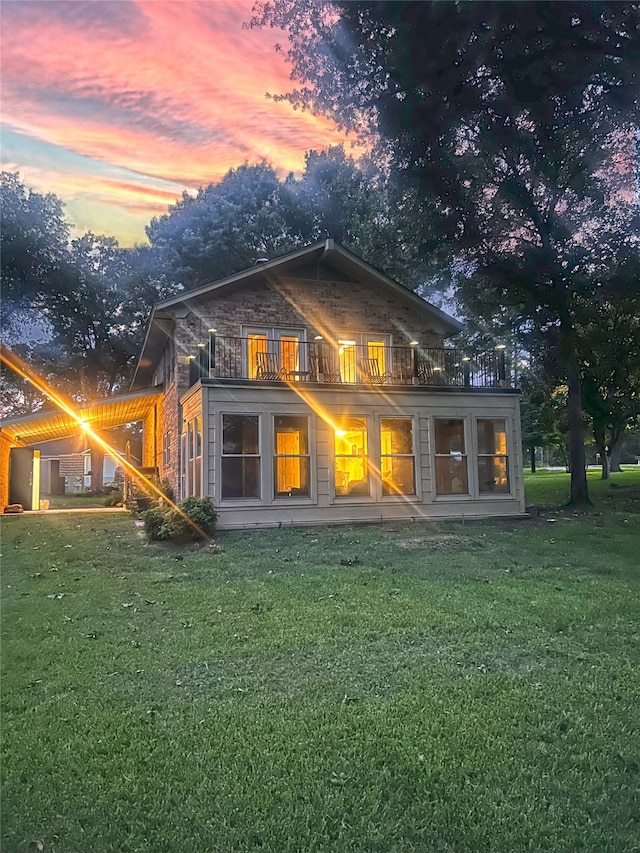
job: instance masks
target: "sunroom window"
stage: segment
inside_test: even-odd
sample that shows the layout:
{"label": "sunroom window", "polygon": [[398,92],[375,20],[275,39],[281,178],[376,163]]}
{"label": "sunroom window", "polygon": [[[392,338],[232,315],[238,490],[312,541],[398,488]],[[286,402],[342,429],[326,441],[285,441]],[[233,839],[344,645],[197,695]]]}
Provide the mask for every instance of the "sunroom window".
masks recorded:
{"label": "sunroom window", "polygon": [[413,422],[411,418],[382,418],[380,424],[382,495],[415,495],[415,472],[413,442]]}
{"label": "sunroom window", "polygon": [[221,497],[227,499],[260,498],[260,456],[259,433],[259,415],[248,415],[226,414],[222,416],[222,424]]}
{"label": "sunroom window", "polygon": [[480,493],[508,493],[510,489],[508,465],[506,425],[504,419],[479,419],[477,423],[478,445],[478,480]]}
{"label": "sunroom window", "polygon": [[365,495],[370,495],[369,476],[367,426],[366,418],[358,418],[353,417],[342,419],[335,431],[334,437],[335,449],[335,492],[336,496]]}
{"label": "sunroom window", "polygon": [[464,421],[456,419],[436,419],[434,423],[435,431],[435,453],[436,495],[447,495],[468,494],[469,490],[468,485],[467,460],[465,445]]}
{"label": "sunroom window", "polygon": [[309,455],[308,418],[304,416],[275,416],[274,421],[274,480],[276,497],[290,496],[297,496],[308,497],[310,493],[309,481],[310,461]]}

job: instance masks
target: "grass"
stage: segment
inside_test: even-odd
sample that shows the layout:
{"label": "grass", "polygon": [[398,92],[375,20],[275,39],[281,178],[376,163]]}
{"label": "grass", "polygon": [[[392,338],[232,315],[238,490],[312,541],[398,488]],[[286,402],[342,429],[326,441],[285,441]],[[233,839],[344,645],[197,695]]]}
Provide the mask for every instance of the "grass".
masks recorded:
{"label": "grass", "polygon": [[[616,853],[637,850],[638,828],[638,523],[640,512],[640,471],[615,475],[611,485],[589,477],[596,506],[585,514],[555,508],[525,521],[265,531],[221,535],[216,547],[145,546],[131,515],[6,517],[3,524],[2,721],[4,757],[2,851],[25,851],[37,840],[51,853],[157,853],[192,850],[204,853],[518,853],[525,851]],[[566,474],[538,474],[526,481],[531,502],[549,507],[567,498]]]}

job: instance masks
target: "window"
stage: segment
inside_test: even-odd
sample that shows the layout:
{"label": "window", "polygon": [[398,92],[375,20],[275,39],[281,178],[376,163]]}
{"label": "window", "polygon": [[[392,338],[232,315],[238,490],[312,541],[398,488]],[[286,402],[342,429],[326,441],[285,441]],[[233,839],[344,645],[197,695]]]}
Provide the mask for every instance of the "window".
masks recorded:
{"label": "window", "polygon": [[182,482],[181,493],[183,497],[190,496],[201,496],[202,492],[202,417],[198,416],[183,424],[182,447],[183,458],[182,465]]}
{"label": "window", "polygon": [[338,362],[342,382],[353,383],[359,381],[358,360],[364,358],[374,359],[378,363],[380,375],[388,371],[388,358],[390,339],[388,335],[362,334],[348,334],[338,338]]}
{"label": "window", "polygon": [[169,432],[165,432],[163,436],[162,445],[162,456],[163,466],[169,466],[171,463],[171,437]]}
{"label": "window", "polygon": [[306,497],[310,496],[309,481],[310,462],[309,453],[308,428],[308,418],[304,416],[275,416],[274,422],[274,492],[276,497],[283,496],[302,496]]}
{"label": "window", "polygon": [[242,415],[228,414],[222,416],[222,429],[221,498],[226,499],[260,498],[260,491],[259,417],[255,415]]}
{"label": "window", "polygon": [[435,429],[435,454],[436,494],[445,495],[468,494],[467,457],[465,447],[464,420],[454,420],[436,419],[434,423]]}
{"label": "window", "polygon": [[367,438],[367,423],[366,418],[345,418],[339,423],[339,428],[335,430],[335,492],[337,496],[356,495],[370,495]]}
{"label": "window", "polygon": [[415,467],[413,451],[413,423],[411,418],[382,418],[380,422],[382,495],[415,495]]}
{"label": "window", "polygon": [[253,379],[257,378],[258,366],[258,353],[269,352],[277,356],[277,368],[286,372],[298,372],[305,368],[301,363],[301,342],[304,338],[304,333],[300,330],[286,330],[271,328],[263,329],[253,329],[246,331],[247,347],[247,376]]}
{"label": "window", "polygon": [[477,423],[478,445],[478,481],[480,494],[487,493],[508,493],[510,488],[509,483],[506,426],[504,419],[479,419]]}

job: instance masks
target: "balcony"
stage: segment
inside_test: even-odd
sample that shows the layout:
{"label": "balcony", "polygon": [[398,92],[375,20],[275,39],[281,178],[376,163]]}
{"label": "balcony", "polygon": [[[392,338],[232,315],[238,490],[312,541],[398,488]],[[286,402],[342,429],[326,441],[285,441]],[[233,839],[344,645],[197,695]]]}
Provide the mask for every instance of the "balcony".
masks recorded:
{"label": "balcony", "polygon": [[303,342],[293,338],[271,340],[211,335],[207,345],[201,344],[194,355],[189,356],[191,385],[203,378],[254,380],[258,382],[294,382],[370,386],[414,386],[480,388],[506,388],[512,385],[503,349],[471,355],[459,349],[412,346],[361,346],[349,341],[335,346],[326,341]]}

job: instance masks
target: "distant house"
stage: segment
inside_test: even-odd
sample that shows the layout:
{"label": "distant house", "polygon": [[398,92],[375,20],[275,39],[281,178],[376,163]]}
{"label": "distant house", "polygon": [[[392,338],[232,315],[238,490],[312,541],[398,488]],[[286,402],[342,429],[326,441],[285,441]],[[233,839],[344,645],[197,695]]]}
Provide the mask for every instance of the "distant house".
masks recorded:
{"label": "distant house", "polygon": [[[83,434],[74,438],[68,438],[51,441],[37,446],[40,453],[40,493],[44,496],[85,493],[91,489],[92,471],[92,453],[87,436]],[[124,471],[116,458],[105,455],[102,461],[102,481],[105,486],[114,485],[122,485],[124,478]],[[115,449],[124,456],[125,450],[121,442],[115,442]],[[136,455],[135,461],[140,462]]]}
{"label": "distant house", "polygon": [[461,330],[460,323],[329,239],[170,298],[154,307],[130,394],[120,398],[128,418],[136,405],[144,419],[143,464],[171,481],[177,496],[210,495],[217,506],[220,529],[444,518],[512,516],[524,513],[518,392],[510,386],[503,352],[469,353],[445,346],[445,340]]}

